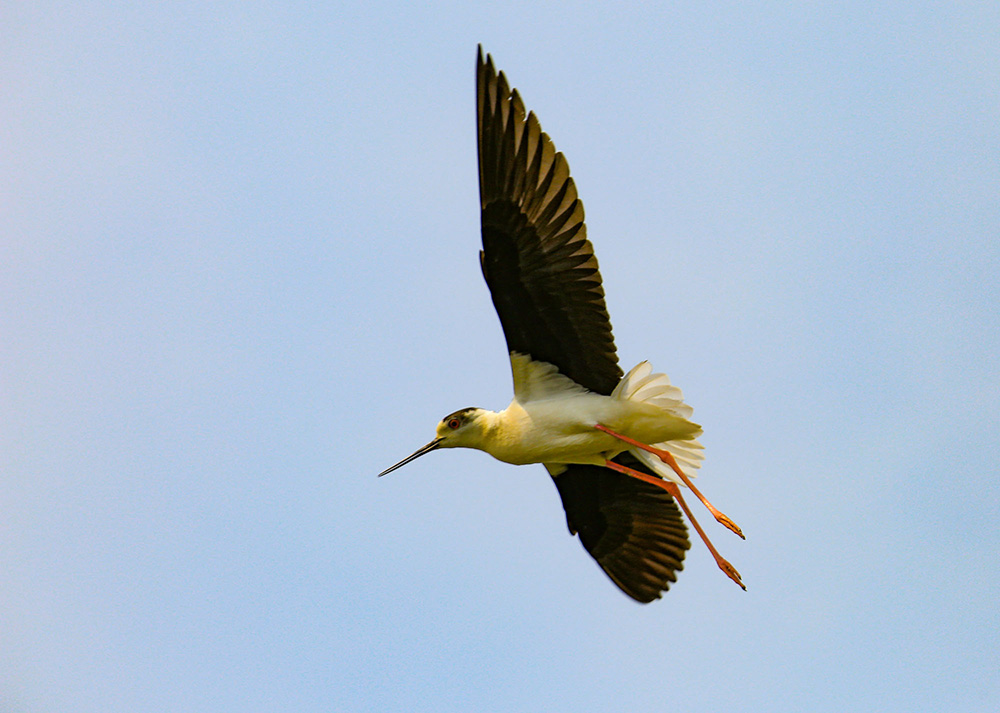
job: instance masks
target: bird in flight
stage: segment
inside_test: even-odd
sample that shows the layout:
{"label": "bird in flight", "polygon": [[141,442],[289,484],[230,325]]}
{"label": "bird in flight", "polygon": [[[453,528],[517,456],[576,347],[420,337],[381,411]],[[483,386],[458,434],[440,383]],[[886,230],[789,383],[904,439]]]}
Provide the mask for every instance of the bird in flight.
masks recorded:
{"label": "bird in flight", "polygon": [[583,208],[565,159],[542,129],[534,113],[526,113],[522,101],[480,46],[477,55],[477,119],[482,238],[481,268],[505,335],[513,373],[514,398],[502,412],[469,407],[449,414],[438,423],[434,440],[381,473],[380,477],[435,449],[460,447],[479,449],[508,464],[543,463],[561,496],[569,528],[615,584],[630,597],[644,604],[659,598],[675,579],[690,545],[678,503],[721,568],[739,586],[746,589],[737,570],[718,553],[682,498],[681,487],[687,487],[722,524],[743,538],[740,528],[710,503],[690,481],[704,456],[697,437],[703,430],[690,420],[693,411],[683,400],[681,391],[644,361],[625,374],[619,366],[598,265],[586,233]]}

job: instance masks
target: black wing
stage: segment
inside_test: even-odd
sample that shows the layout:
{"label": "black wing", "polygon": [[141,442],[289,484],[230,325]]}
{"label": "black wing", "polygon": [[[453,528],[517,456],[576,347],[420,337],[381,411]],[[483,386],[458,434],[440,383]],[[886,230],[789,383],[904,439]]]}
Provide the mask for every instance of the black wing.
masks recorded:
{"label": "black wing", "polygon": [[[644,604],[659,598],[676,579],[676,572],[682,570],[685,553],[690,547],[686,527],[674,499],[662,489],[603,467],[588,465],[569,465],[565,471],[553,476],[562,500],[571,534],[578,534],[583,545],[617,586],[629,596]],[[615,461],[640,471],[650,473],[639,461],[626,452],[616,457]]]}
{"label": "black wing", "polygon": [[609,395],[621,377],[597,262],[586,234],[583,209],[563,155],[557,152],[533,113],[527,115],[518,93],[511,90],[502,72],[498,76],[489,55],[484,62],[480,46],[477,59],[477,123],[483,246],[481,265],[510,350],[555,365],[559,371],[591,391]]}

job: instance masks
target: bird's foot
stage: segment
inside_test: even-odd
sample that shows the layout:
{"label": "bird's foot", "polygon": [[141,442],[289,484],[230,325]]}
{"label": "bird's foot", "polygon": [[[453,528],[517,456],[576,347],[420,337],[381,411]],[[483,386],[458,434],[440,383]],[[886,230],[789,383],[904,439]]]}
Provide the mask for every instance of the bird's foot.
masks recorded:
{"label": "bird's foot", "polygon": [[722,571],[732,580],[745,591],[747,590],[738,571],[728,561],[721,557],[717,557],[717,563]]}
{"label": "bird's foot", "polygon": [[727,516],[719,511],[713,508],[712,513],[717,521],[743,539],[746,539],[740,527]]}

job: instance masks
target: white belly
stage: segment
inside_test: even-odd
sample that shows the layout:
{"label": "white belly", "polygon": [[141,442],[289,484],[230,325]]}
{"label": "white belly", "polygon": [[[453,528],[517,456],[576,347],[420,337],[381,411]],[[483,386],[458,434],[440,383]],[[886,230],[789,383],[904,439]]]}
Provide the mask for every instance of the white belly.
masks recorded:
{"label": "white belly", "polygon": [[595,429],[598,423],[641,442],[650,444],[695,437],[701,431],[698,426],[677,415],[641,402],[629,401],[591,393],[580,393],[566,397],[534,401],[521,405],[515,400],[500,416],[496,434],[490,439],[488,452],[499,460],[518,465],[532,463],[575,463],[603,465],[604,461],[627,449],[624,442]]}

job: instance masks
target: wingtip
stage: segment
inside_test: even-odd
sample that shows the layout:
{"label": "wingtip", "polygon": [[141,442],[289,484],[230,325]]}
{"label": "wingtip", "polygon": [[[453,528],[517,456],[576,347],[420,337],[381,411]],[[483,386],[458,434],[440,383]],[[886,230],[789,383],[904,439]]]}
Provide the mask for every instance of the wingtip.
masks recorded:
{"label": "wingtip", "polygon": [[485,70],[490,74],[496,74],[493,64],[492,56],[484,51],[481,43],[477,45],[477,72],[481,72]]}

